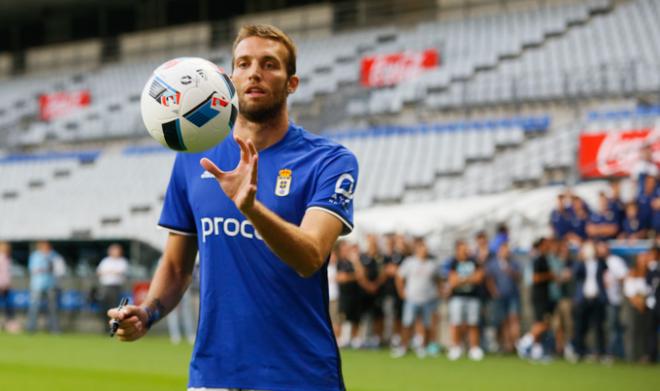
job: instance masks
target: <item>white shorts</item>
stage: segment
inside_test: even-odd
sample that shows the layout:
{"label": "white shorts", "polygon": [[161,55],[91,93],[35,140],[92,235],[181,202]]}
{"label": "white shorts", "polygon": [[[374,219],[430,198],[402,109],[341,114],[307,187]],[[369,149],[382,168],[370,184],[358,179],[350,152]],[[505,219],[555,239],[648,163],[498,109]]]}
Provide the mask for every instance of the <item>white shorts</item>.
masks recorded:
{"label": "white shorts", "polygon": [[449,313],[449,323],[454,326],[459,325],[477,326],[479,322],[480,308],[480,298],[455,296],[450,298],[448,307]]}

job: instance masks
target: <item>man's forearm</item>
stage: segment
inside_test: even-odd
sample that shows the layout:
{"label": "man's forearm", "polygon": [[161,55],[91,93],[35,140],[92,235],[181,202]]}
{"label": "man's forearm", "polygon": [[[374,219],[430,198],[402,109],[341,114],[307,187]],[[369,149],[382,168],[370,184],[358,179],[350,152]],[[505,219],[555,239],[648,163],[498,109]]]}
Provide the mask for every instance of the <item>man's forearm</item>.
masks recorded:
{"label": "man's forearm", "polygon": [[316,243],[311,235],[305,232],[299,227],[284,220],[259,202],[255,202],[252,208],[244,213],[253,225],[270,249],[285,263],[291,267],[301,276],[306,277],[311,275],[322,266],[325,261],[326,254],[322,254]]}
{"label": "man's forearm", "polygon": [[171,262],[161,262],[157,268],[156,272],[151,282],[147,297],[144,302],[143,306],[147,308],[150,314],[156,314],[157,319],[153,319],[156,321],[166,315],[175,308],[192,280],[192,273],[179,267],[175,267]]}

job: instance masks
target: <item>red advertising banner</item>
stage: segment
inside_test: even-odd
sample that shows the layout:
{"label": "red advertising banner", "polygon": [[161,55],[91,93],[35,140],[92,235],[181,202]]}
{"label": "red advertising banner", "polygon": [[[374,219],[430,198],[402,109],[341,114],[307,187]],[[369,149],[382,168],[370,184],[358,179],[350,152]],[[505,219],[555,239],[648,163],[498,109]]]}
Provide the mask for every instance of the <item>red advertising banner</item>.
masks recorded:
{"label": "red advertising banner", "polygon": [[402,81],[416,76],[429,69],[435,68],[440,65],[440,55],[436,49],[428,49],[421,52],[404,52],[381,55],[368,56],[363,58],[361,64],[361,82],[363,86],[370,87],[378,87],[395,85]]}
{"label": "red advertising banner", "polygon": [[580,135],[579,154],[579,169],[582,176],[588,178],[629,175],[634,164],[638,161],[640,149],[648,143],[652,143],[655,156],[660,152],[660,140],[658,131],[650,128],[619,132],[597,133],[589,133]]}
{"label": "red advertising banner", "polygon": [[68,115],[82,107],[89,106],[91,99],[91,93],[87,90],[82,90],[80,91],[61,92],[49,94],[44,94],[39,97],[40,114],[40,118],[45,121],[48,121]]}

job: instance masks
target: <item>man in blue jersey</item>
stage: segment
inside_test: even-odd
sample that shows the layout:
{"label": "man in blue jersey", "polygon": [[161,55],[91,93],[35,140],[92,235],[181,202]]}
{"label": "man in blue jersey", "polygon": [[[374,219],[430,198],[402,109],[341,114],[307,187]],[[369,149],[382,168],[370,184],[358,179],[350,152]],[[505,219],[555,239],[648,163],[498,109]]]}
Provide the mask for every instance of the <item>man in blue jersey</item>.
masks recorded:
{"label": "man in blue jersey", "polygon": [[572,209],[566,205],[566,198],[564,194],[559,194],[557,198],[558,203],[556,209],[552,210],[550,217],[550,222],[555,238],[562,240],[571,230],[571,222],[573,218],[572,213]]}
{"label": "man in blue jersey", "polygon": [[588,222],[586,226],[586,230],[590,238],[597,240],[607,240],[614,239],[618,233],[619,227],[616,213],[610,207],[610,201],[604,192],[599,192],[599,205],[598,210],[591,213]]}
{"label": "man in blue jersey", "polygon": [[142,337],[153,323],[175,307],[190,281],[196,252],[200,253],[200,320],[189,372],[189,390],[218,390],[331,391],[344,390],[340,359],[328,312],[327,258],[339,234],[351,232],[353,209],[352,200],[358,175],[357,159],[344,147],[312,134],[289,122],[286,102],[287,96],[296,90],[299,80],[295,73],[295,46],[285,34],[273,26],[251,25],[241,28],[234,44],[232,77],[239,99],[240,111],[232,136],[210,150],[196,154],[179,154],[175,161],[159,224],[169,232],[163,259],[154,276],[145,304],[110,310],[107,315],[120,320],[119,338],[128,342]]}

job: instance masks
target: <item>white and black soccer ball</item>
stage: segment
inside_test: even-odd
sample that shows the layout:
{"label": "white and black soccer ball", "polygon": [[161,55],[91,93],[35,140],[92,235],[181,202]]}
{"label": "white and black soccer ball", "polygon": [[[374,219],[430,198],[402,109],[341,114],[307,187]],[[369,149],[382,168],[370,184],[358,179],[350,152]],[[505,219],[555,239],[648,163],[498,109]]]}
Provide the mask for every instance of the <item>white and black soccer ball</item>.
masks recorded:
{"label": "white and black soccer ball", "polygon": [[218,66],[202,58],[184,57],[167,61],[155,70],[143,89],[141,97],[141,112],[144,123],[151,136],[164,146],[177,151],[188,152],[200,152],[212,148],[224,139],[232,129],[238,114],[238,100],[235,88],[229,77]]}

